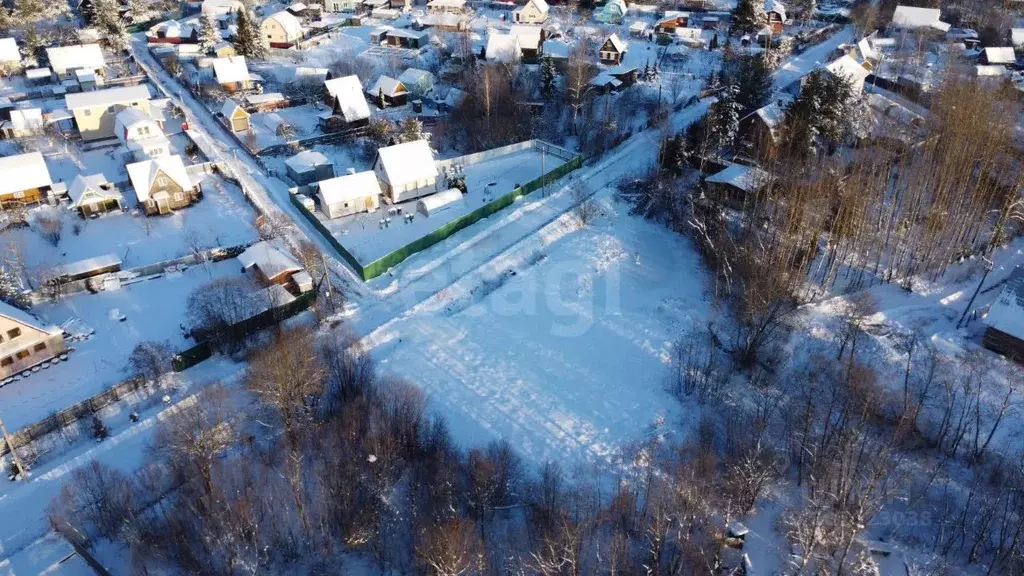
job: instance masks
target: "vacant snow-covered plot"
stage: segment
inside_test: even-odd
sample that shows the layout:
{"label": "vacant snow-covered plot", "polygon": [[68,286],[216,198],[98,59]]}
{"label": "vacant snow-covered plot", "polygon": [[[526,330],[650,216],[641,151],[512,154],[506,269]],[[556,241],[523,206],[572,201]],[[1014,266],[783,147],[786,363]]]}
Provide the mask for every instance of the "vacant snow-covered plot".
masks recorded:
{"label": "vacant snow-covered plot", "polygon": [[670,343],[685,328],[705,322],[710,313],[701,263],[687,240],[659,226],[628,215],[625,206],[607,202],[604,216],[591,227],[579,229],[571,212],[552,222],[529,240],[492,259],[490,263],[371,334],[366,340],[385,371],[410,378],[424,389],[432,408],[445,416],[457,439],[468,446],[506,437],[526,459],[535,463],[551,458],[570,463],[588,461],[615,462],[625,443],[643,439],[660,428],[676,429],[696,421],[696,414],[680,414],[679,404],[665,390]]}

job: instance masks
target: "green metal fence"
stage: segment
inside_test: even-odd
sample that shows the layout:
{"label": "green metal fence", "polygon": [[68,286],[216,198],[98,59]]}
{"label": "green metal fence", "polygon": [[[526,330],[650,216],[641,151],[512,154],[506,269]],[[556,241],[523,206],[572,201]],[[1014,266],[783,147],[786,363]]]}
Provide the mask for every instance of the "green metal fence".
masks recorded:
{"label": "green metal fence", "polygon": [[446,239],[455,233],[509,206],[517,199],[561,178],[582,166],[583,156],[577,156],[544,175],[525,184],[483,206],[452,221],[424,236],[376,260],[365,265],[360,264],[354,256],[349,253],[314,215],[308,211],[293,194],[292,202],[300,211],[324,236],[339,253],[365,281],[377,277],[414,254],[430,247]]}

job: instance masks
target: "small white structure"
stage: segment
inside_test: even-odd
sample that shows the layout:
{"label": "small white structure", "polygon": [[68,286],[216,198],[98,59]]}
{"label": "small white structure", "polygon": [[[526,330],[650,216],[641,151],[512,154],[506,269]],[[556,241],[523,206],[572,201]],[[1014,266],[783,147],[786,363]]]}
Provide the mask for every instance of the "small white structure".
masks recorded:
{"label": "small white structure", "polygon": [[21,57],[16,40],[13,38],[0,38],[0,66],[16,69],[21,67]]}
{"label": "small white structure", "polygon": [[240,9],[244,9],[243,3],[239,0],[206,0],[201,3],[201,10],[202,14],[214,17],[219,16],[229,16],[235,14]]}
{"label": "small white structure", "polygon": [[108,180],[102,173],[85,176],[81,175],[76,176],[68,190],[68,195],[71,207],[78,209],[83,217],[88,217],[94,214],[104,213],[113,210],[121,210],[123,203],[123,196]]}
{"label": "small white structure", "polygon": [[287,176],[298,185],[305,185],[334,177],[333,163],[321,153],[315,150],[304,150],[285,160]]}
{"label": "small white structure", "polygon": [[319,182],[317,196],[321,210],[327,217],[332,219],[363,212],[371,212],[377,210],[379,206],[381,191],[380,184],[374,171],[363,171],[365,172],[352,173]]}
{"label": "small white structure", "polygon": [[301,23],[297,17],[288,11],[279,11],[265,18],[260,25],[260,33],[267,41],[271,47],[287,48],[292,46],[302,38],[303,34]]}
{"label": "small white structure", "polygon": [[10,111],[10,133],[12,137],[25,137],[41,133],[44,127],[44,122],[42,116],[42,110],[39,108],[29,108],[25,109],[15,109]]}
{"label": "small white structure", "polygon": [[136,161],[167,156],[170,152],[170,144],[158,123],[146,113],[138,108],[130,107],[122,110],[115,116],[115,133],[117,137],[126,148],[131,151]]}
{"label": "small white structure", "polygon": [[463,197],[462,191],[456,188],[452,188],[423,198],[417,202],[416,210],[427,217],[431,216],[453,207],[462,201]]}
{"label": "small white structure", "polygon": [[1013,47],[986,47],[983,51],[982,56],[983,64],[992,65],[1012,65],[1016,63],[1016,55]]}
{"label": "small white structure", "polygon": [[513,22],[524,24],[543,24],[547,19],[549,11],[549,6],[545,0],[528,0],[526,4],[518,8],[513,11]]}
{"label": "small white structure", "polygon": [[436,189],[438,171],[428,141],[418,140],[379,149],[372,168],[383,185],[383,190],[390,198],[393,203],[399,203],[433,193]]}
{"label": "small white structure", "polygon": [[66,80],[74,78],[75,70],[87,70],[99,76],[105,66],[105,59],[99,44],[86,44],[84,45],[77,45],[47,48],[46,52],[50,67],[57,80]]}
{"label": "small white structure", "polygon": [[516,62],[522,59],[522,50],[517,38],[510,34],[491,33],[488,37],[487,44],[485,50],[485,59],[489,61],[504,62]]}
{"label": "small white structure", "polygon": [[940,20],[941,13],[939,9],[913,7],[907,6],[897,6],[893,15],[891,26],[900,30],[936,30],[942,32],[946,32],[950,29],[951,25]]}
{"label": "small white structure", "polygon": [[398,81],[402,83],[409,91],[413,95],[419,97],[425,96],[433,88],[434,82],[434,77],[430,72],[415,68],[408,68],[398,77]]}
{"label": "small white structure", "polygon": [[866,78],[870,73],[865,67],[854,58],[847,54],[827,64],[824,69],[832,74],[849,82],[851,89],[851,94],[856,97],[860,95],[863,91]]}
{"label": "small white structure", "polygon": [[1019,47],[1024,46],[1024,28],[1012,28],[1010,36],[1011,43],[1013,47]]}
{"label": "small white structure", "polygon": [[346,123],[350,124],[368,119],[371,113],[365,98],[359,78],[355,75],[328,80],[324,83],[325,91],[325,96],[332,109],[332,113],[343,117]]}

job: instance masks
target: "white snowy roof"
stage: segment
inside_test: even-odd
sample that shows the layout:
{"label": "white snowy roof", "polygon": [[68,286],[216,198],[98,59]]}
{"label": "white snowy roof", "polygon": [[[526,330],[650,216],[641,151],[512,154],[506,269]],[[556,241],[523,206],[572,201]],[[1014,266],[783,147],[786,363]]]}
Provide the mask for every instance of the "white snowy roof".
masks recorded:
{"label": "white snowy roof", "polygon": [[162,172],[185,190],[192,187],[191,180],[179,155],[171,155],[165,157],[157,158],[129,164],[125,166],[139,202],[147,201],[154,182],[160,172]]}
{"label": "white snowy roof", "polygon": [[617,34],[613,33],[606,41],[611,43],[617,52],[621,53],[625,51],[627,47],[627,45],[623,40],[619,38]]}
{"label": "white snowy roof", "polygon": [[764,171],[758,168],[737,164],[730,164],[728,167],[706,179],[707,183],[716,183],[727,184],[746,192],[753,192],[770,180],[770,175]]}
{"label": "white snowy roof", "polygon": [[379,181],[373,171],[364,171],[353,174],[349,174],[324,180],[318,183],[319,192],[323,201],[329,205],[349,200],[371,196],[379,196],[381,192]]}
{"label": "white snowy roof", "polygon": [[371,114],[363,92],[361,83],[356,75],[351,75],[343,77],[332,79],[325,82],[325,89],[336,101],[336,106],[340,107],[343,116],[346,122],[352,122],[369,118]]}
{"label": "white snowy roof", "polygon": [[527,3],[522,6],[517,8],[515,11],[516,12],[520,11],[530,4],[532,4],[543,14],[547,14],[550,10],[549,6],[545,0],[528,0]]}
{"label": "white snowy roof", "polygon": [[1011,43],[1014,47],[1018,47],[1024,45],[1024,28],[1011,28]]}
{"label": "white snowy roof", "polygon": [[41,153],[37,151],[12,156],[0,157],[0,172],[3,176],[0,180],[0,194],[6,194],[50,186],[52,182],[44,159]]}
{"label": "white snowy roof", "polygon": [[264,21],[276,21],[285,32],[288,37],[297,37],[302,35],[302,28],[301,23],[298,18],[288,11],[279,11],[267,17]]}
{"label": "white snowy roof", "polygon": [[268,278],[273,278],[283,274],[302,270],[301,265],[290,255],[285,253],[266,240],[254,244],[238,255],[237,259],[245,270],[255,265]]}
{"label": "white snowy roof", "polygon": [[450,8],[461,9],[467,4],[467,0],[432,0],[427,3],[428,8]]}
{"label": "white snowy roof", "polygon": [[457,107],[466,99],[466,93],[458,88],[451,88],[446,95],[444,100],[445,104],[453,108]]}
{"label": "white snowy roof", "polygon": [[1018,266],[1010,275],[996,300],[991,306],[985,318],[985,322],[989,327],[1024,341],[1024,267]]}
{"label": "white snowy roof", "polygon": [[285,120],[277,113],[268,113],[262,117],[262,122],[271,132],[276,133],[281,126],[286,124]]}
{"label": "white snowy roof", "polygon": [[1012,47],[986,47],[984,50],[984,54],[986,59],[989,64],[1014,64],[1016,61],[1016,55]]}
{"label": "white snowy roof", "polygon": [[608,0],[604,6],[603,5],[603,10],[607,10],[613,7],[617,7],[621,14],[625,15],[627,12],[627,5],[625,0]]}
{"label": "white snowy roof", "polygon": [[139,108],[129,107],[120,111],[115,118],[115,125],[119,131],[130,128],[139,123],[144,122],[156,124],[155,120]]}
{"label": "white snowy roof", "polygon": [[243,102],[249,105],[258,105],[279,102],[285,100],[283,93],[277,92],[267,92],[259,94],[248,94],[244,97]]}
{"label": "white snowy roof", "polygon": [[204,13],[217,15],[224,14],[233,13],[244,7],[240,0],[204,0],[201,5],[201,11]]}
{"label": "white snowy roof", "polygon": [[613,75],[606,71],[602,71],[589,82],[590,85],[603,88],[609,86],[616,89],[622,85],[622,81],[614,77]]}
{"label": "white snowy roof", "polygon": [[398,81],[408,86],[409,84],[417,85],[423,82],[426,82],[432,84],[434,79],[432,74],[427,71],[415,68],[408,68],[398,77]]}
{"label": "white snowy roof", "polygon": [[556,59],[567,59],[571,50],[571,48],[568,43],[560,39],[549,39],[544,42],[543,46],[544,56]]}
{"label": "white snowy roof", "polygon": [[[234,114],[236,110],[242,107],[234,101],[230,99],[226,99],[223,104],[221,110],[221,114],[226,118],[231,118]],[[243,109],[241,110],[248,116],[249,114]]]}
{"label": "white snowy roof", "polygon": [[19,109],[11,110],[10,115],[10,120],[12,127],[16,130],[38,130],[43,127],[42,110],[39,108],[29,108],[27,109]]}
{"label": "white snowy roof", "polygon": [[393,186],[399,186],[405,183],[427,180],[437,176],[437,169],[432,152],[426,140],[418,140],[378,149],[378,158],[388,182]]}
{"label": "white snowy roof", "polygon": [[642,32],[648,28],[648,24],[643,21],[634,21],[629,27],[630,32]]}
{"label": "white snowy roof", "polygon": [[941,22],[940,17],[941,14],[939,9],[913,7],[907,6],[897,6],[893,15],[892,24],[899,28],[915,29],[922,28],[932,28],[943,31],[947,31],[951,26],[947,23]]}
{"label": "white snowy roof", "polygon": [[150,99],[150,91],[145,84],[135,86],[121,87],[67,94],[65,98],[66,107],[72,111],[80,108],[100,106],[108,106]]}
{"label": "white snowy roof", "polygon": [[488,37],[485,53],[486,60],[494,60],[504,62],[518,61],[521,56],[521,50],[517,37],[509,34],[505,34],[491,33]]}
{"label": "white snowy roof", "polygon": [[287,159],[284,163],[294,171],[300,173],[314,169],[319,166],[331,163],[322,153],[315,150],[304,150]]}
{"label": "white snowy roof", "polygon": [[862,58],[865,60],[876,60],[879,56],[875,49],[871,45],[867,38],[862,38],[857,45]]}
{"label": "white snowy roof", "polygon": [[1000,77],[1009,75],[1009,70],[1004,66],[1000,64],[996,64],[992,65],[978,65],[974,66],[975,77]]}
{"label": "white snowy roof", "polygon": [[786,8],[784,4],[778,0],[766,0],[764,5],[764,9],[766,13],[774,12],[778,14],[783,22],[787,19]]}
{"label": "white snowy roof", "polygon": [[24,74],[28,79],[33,80],[37,80],[47,78],[49,78],[51,74],[49,67],[41,67],[39,68],[33,68],[25,70]]}
{"label": "white snowy roof", "polygon": [[299,66],[294,69],[293,81],[314,78],[325,82],[329,73],[329,68]]}
{"label": "white snowy roof", "polygon": [[374,84],[367,92],[372,96],[376,96],[382,92],[386,96],[396,96],[404,93],[408,93],[408,89],[397,79],[387,76],[380,76]]}
{"label": "white snowy roof", "polygon": [[755,112],[762,120],[769,129],[773,140],[779,136],[778,131],[784,121],[785,113],[785,108],[788,102],[785,100],[777,100],[768,105],[761,108]]}
{"label": "white snowy roof", "polygon": [[841,77],[856,84],[862,82],[870,73],[855,59],[849,55],[845,55],[827,64],[824,68],[833,74]]}
{"label": "white snowy roof", "polygon": [[72,205],[78,207],[84,196],[88,193],[94,194],[105,200],[118,199],[122,199],[122,195],[111,185],[106,177],[102,174],[96,174],[85,176],[78,174],[68,189],[68,195],[72,201]]}
{"label": "white snowy roof", "polygon": [[105,60],[99,44],[89,44],[46,48],[47,57],[51,68],[55,70],[66,70],[76,68],[84,68],[99,69],[104,67]]}
{"label": "white snowy roof", "polygon": [[15,38],[0,38],[0,62],[20,62],[21,58]]}
{"label": "white snowy roof", "polygon": [[216,80],[219,84],[238,82],[244,82],[252,79],[249,73],[244,56],[228,56],[230,57],[214,58],[212,63]]}
{"label": "white snowy roof", "polygon": [[542,35],[542,27],[530,25],[512,25],[509,34],[516,37],[521,48],[526,48],[535,50],[540,48]]}
{"label": "white snowy roof", "polygon": [[456,188],[452,188],[447,190],[430,195],[419,200],[417,207],[423,209],[429,213],[445,206],[461,201],[463,197],[462,191]]}

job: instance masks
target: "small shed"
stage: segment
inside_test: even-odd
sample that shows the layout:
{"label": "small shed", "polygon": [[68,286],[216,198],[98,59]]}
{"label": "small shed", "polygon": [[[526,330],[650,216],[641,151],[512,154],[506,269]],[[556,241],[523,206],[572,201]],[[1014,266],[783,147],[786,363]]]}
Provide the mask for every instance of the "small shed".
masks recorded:
{"label": "small shed", "polygon": [[434,82],[434,77],[430,72],[415,68],[408,68],[398,77],[398,81],[402,83],[413,95],[421,97],[426,95],[433,88]]}
{"label": "small shed", "polygon": [[354,172],[319,182],[317,196],[321,210],[327,217],[332,219],[363,212],[371,212],[379,208],[381,191],[380,184],[375,173],[372,171]]}
{"label": "small shed", "polygon": [[298,185],[305,185],[334,177],[334,170],[333,163],[320,152],[313,150],[305,150],[285,160],[287,176]]}
{"label": "small shed", "polygon": [[985,47],[981,55],[981,63],[987,65],[1012,65],[1016,63],[1016,55],[1013,47]]}
{"label": "small shed", "polygon": [[770,182],[771,178],[770,174],[756,167],[737,164],[730,164],[724,169],[705,180],[709,193],[721,201],[732,206],[742,206],[748,194],[754,194]]}
{"label": "small shed", "polygon": [[397,106],[402,106],[406,104],[408,99],[409,91],[405,85],[400,80],[387,76],[380,76],[367,92],[370,97],[374,99],[378,107]]}
{"label": "small shed", "polygon": [[250,127],[250,114],[246,111],[237,103],[231,99],[226,99],[221,109],[221,114],[225,120],[229,128],[234,132],[240,132],[247,131]]}
{"label": "small shed", "polygon": [[242,266],[243,272],[251,274],[259,281],[266,285],[282,285],[288,283],[292,275],[303,270],[301,265],[290,255],[279,249],[269,241],[262,241],[251,245],[236,258]]}
{"label": "small shed", "polygon": [[104,274],[116,272],[122,270],[122,260],[115,254],[111,253],[81,260],[63,265],[51,270],[47,276],[59,281],[68,282],[85,279]]}
{"label": "small shed", "polygon": [[463,200],[463,192],[455,187],[423,198],[418,201],[416,207],[417,211],[427,217],[431,216],[451,208],[457,205]]}

